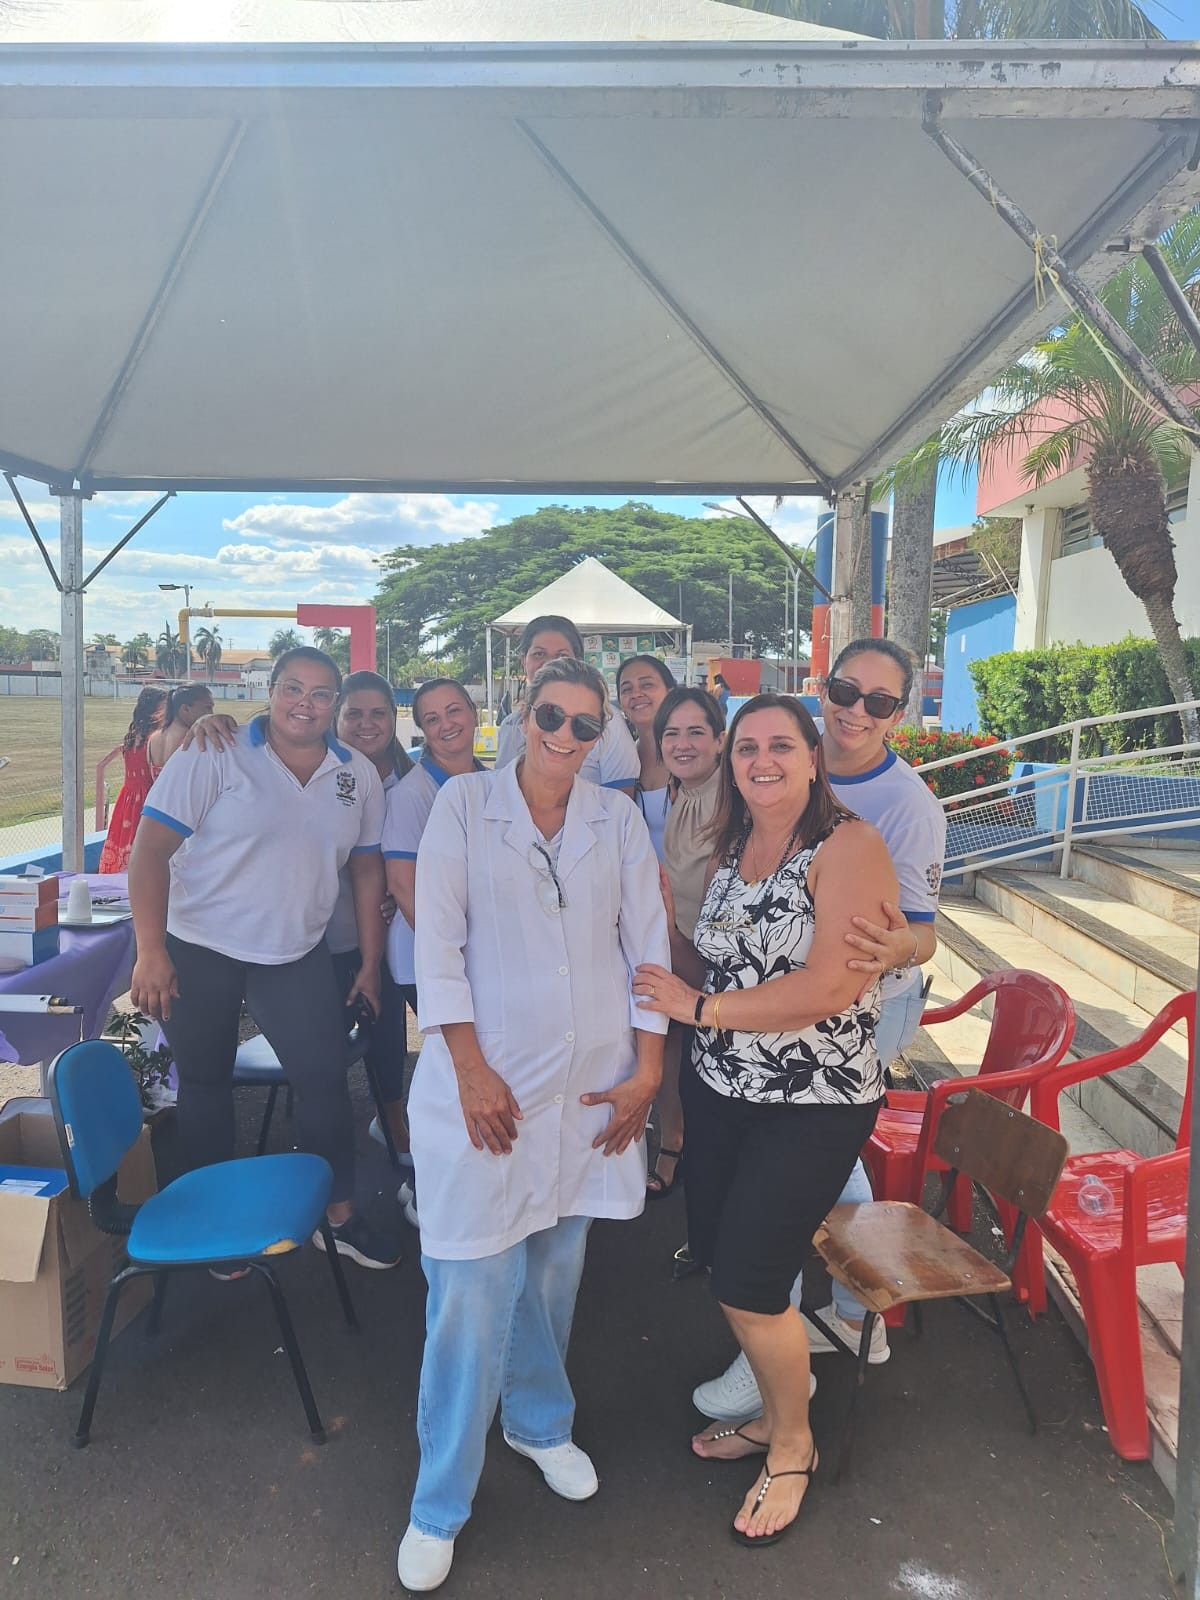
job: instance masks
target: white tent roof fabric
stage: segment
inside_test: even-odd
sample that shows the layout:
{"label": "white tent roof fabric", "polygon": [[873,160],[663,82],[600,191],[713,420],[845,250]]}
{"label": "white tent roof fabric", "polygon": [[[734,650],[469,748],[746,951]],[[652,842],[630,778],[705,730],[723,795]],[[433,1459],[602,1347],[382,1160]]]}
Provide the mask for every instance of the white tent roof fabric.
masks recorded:
{"label": "white tent roof fabric", "polygon": [[1200,180],[1188,170],[1200,89],[1200,45],[892,45],[858,41],[706,0],[406,1],[394,5],[18,3],[0,9],[0,282],[0,466],[63,486],[134,488],[795,492],[843,487],[883,467],[966,401],[1062,311],[1035,307],[1031,255],[921,131],[930,106],[1093,282],[1118,264],[1102,249],[1112,237],[1153,235],[1199,196]]}
{"label": "white tent roof fabric", "polygon": [[535,617],[552,614],[568,617],[582,634],[597,631],[640,633],[681,630],[684,624],[647,598],[594,557],[587,557],[553,582],[494,621],[491,626],[502,632],[518,633]]}

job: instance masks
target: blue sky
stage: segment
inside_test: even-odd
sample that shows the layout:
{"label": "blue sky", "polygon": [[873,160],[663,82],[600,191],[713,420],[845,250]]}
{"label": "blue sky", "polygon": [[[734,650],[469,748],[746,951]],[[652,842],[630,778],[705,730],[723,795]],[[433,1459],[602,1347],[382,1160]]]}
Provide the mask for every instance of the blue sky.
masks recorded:
{"label": "blue sky", "polygon": [[[113,632],[122,642],[141,630],[156,635],[182,604],[183,595],[159,593],[159,582],[191,583],[193,606],[285,609],[300,603],[367,604],[374,598],[378,557],[400,544],[431,545],[469,537],[546,504],[617,506],[628,497],[412,495],[239,495],[190,493],[174,497],[112,563],[87,593],[85,615],[86,632]],[[0,625],[58,628],[58,597],[7,489],[0,484]],[[99,494],[84,506],[85,556],[90,570],[157,497],[150,493]],[[789,499],[777,511],[771,499],[750,501],[787,543],[803,547],[815,535],[818,501]],[[57,549],[58,504],[40,486],[22,481],[19,486],[49,548]],[[280,622],[230,617],[218,624],[229,648],[259,648]],[[944,484],[938,496],[938,526],[958,526],[974,517],[974,484],[966,490]],[[686,515],[712,516],[699,498],[650,495],[653,506]]]}

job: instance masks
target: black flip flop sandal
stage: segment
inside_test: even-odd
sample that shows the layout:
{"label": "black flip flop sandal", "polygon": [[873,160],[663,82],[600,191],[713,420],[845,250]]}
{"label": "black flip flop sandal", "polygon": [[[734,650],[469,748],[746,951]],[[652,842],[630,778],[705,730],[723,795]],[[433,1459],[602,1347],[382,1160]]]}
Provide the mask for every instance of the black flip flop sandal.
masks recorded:
{"label": "black flip flop sandal", "polygon": [[[766,1454],[769,1449],[768,1443],[754,1439],[744,1433],[741,1425],[726,1427],[708,1436],[707,1442],[714,1442],[736,1436],[753,1448],[754,1453]],[[728,1458],[716,1456],[704,1456],[692,1451],[696,1459],[723,1464],[729,1464],[747,1459],[747,1456]]]}
{"label": "black flip flop sandal", "polygon": [[[660,1147],[655,1159],[655,1168],[647,1175],[646,1186],[646,1196],[648,1200],[660,1200],[669,1196],[674,1190],[682,1175],[683,1152]],[[671,1181],[666,1183],[657,1172],[657,1161],[664,1156],[675,1161],[675,1167]]]}
{"label": "black flip flop sandal", "polygon": [[[809,1479],[810,1484],[819,1464],[815,1446],[809,1467],[802,1469],[789,1469],[773,1474],[767,1466],[764,1472],[764,1478],[751,1510],[752,1516],[761,1505],[774,1479],[786,1476],[803,1476]],[[796,1516],[783,1527],[770,1534],[755,1536],[748,1535],[731,1523],[730,1530],[735,1542],[750,1548],[772,1545],[784,1537],[799,1518],[799,1509]]]}

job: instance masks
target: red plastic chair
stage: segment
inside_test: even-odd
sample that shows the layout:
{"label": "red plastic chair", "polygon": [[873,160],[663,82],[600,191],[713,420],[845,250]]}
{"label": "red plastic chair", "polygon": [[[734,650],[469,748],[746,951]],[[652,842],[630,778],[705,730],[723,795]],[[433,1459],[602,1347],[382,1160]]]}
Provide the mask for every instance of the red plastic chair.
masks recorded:
{"label": "red plastic chair", "polygon": [[[977,1006],[988,994],[994,997],[989,1039],[977,1073],[965,1081],[1021,1110],[1033,1084],[1062,1061],[1074,1034],[1075,1014],[1071,1000],[1060,986],[1032,970],[1009,969],[989,974],[951,1005],[927,1009],[922,1016],[922,1027],[949,1021]],[[872,1135],[863,1152],[877,1200],[896,1199],[920,1205],[927,1173],[947,1170],[932,1151],[938,1123],[948,1097],[965,1086],[963,1077],[952,1077],[935,1083],[928,1091],[889,1091]],[[1045,1310],[1044,1278],[1028,1266],[1026,1244],[1013,1279],[1016,1298],[1026,1301],[1033,1316]],[[959,1180],[947,1210],[952,1226],[964,1233],[971,1231],[971,1185]],[[998,1207],[1008,1237],[1016,1220],[1008,1207]]]}
{"label": "red plastic chair", "polygon": [[[1064,1064],[1034,1085],[1031,1108],[1036,1119],[1058,1129],[1058,1096],[1064,1088],[1137,1062],[1167,1030],[1182,1021],[1187,1027],[1189,1069],[1176,1151],[1149,1159],[1125,1149],[1070,1156],[1046,1213],[1029,1232],[1036,1242],[1034,1262],[1040,1279],[1042,1270],[1041,1234],[1066,1259],[1078,1288],[1110,1441],[1117,1454],[1127,1459],[1146,1459],[1150,1452],[1136,1280],[1137,1266],[1174,1261],[1182,1273],[1186,1242],[1188,1166],[1196,996],[1193,990],[1172,1000],[1133,1043],[1088,1059]],[[1094,1174],[1113,1194],[1112,1208],[1099,1216],[1080,1209],[1079,1192],[1085,1179]]]}

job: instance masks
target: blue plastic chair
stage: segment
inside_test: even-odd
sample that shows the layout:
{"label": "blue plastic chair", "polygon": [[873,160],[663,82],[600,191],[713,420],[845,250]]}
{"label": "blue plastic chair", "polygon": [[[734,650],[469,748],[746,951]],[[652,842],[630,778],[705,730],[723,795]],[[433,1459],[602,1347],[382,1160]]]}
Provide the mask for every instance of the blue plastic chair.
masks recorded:
{"label": "blue plastic chair", "polygon": [[323,1445],[325,1436],[286,1303],[273,1266],[274,1258],[295,1251],[320,1230],[347,1325],[356,1332],[359,1326],[326,1215],[333,1175],[325,1159],[300,1152],[234,1160],[190,1171],[138,1206],[123,1204],[117,1194],[117,1168],[142,1130],[142,1108],[134,1079],[121,1052],[111,1044],[89,1039],[66,1049],[50,1065],[47,1086],[72,1195],[87,1200],[93,1223],[104,1233],[127,1237],[128,1266],[112,1279],[104,1307],[82,1411],[72,1443],[80,1449],[87,1444],[120,1292],[134,1278],[152,1276],[155,1295],[146,1332],[157,1334],[169,1275],[175,1270],[246,1267],[265,1279],[313,1439]]}

